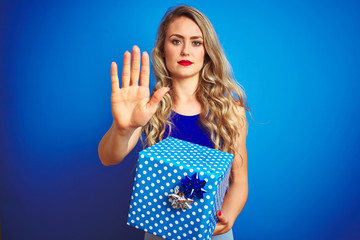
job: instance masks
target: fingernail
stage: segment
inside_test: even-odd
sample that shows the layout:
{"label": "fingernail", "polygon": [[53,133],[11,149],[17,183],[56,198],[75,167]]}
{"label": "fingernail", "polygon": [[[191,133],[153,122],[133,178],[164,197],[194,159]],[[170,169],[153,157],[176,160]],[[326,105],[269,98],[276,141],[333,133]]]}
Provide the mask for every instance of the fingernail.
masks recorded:
{"label": "fingernail", "polygon": [[218,212],[219,217],[220,216],[222,215],[222,214],[220,210]]}

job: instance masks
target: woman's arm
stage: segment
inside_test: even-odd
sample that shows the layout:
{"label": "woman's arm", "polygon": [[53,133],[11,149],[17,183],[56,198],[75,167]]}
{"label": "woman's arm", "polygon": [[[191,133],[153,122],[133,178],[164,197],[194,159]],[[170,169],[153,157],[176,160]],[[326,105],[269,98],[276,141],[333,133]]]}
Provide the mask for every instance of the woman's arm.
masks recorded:
{"label": "woman's arm", "polygon": [[221,211],[217,213],[218,221],[214,231],[213,235],[217,235],[225,233],[229,231],[232,227],[236,219],[242,210],[247,200],[248,194],[248,182],[247,159],[246,141],[247,131],[247,124],[245,110],[243,107],[237,107],[237,109],[240,113],[243,125],[241,129],[240,138],[238,139],[237,148],[238,152],[235,154],[231,170],[231,177],[230,184],[224,199]]}
{"label": "woman's arm", "polygon": [[122,132],[117,128],[114,122],[110,128],[101,140],[98,147],[98,151],[99,157],[102,163],[106,166],[119,164],[128,154],[135,146],[137,143],[141,133],[141,127],[133,130],[134,131]]}

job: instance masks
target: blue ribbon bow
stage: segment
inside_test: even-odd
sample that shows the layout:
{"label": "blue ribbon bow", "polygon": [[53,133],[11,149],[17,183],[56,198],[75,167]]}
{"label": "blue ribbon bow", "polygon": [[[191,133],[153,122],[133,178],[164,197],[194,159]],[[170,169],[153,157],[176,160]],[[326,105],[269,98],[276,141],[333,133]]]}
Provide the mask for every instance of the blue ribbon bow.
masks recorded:
{"label": "blue ribbon bow", "polygon": [[204,188],[206,182],[205,180],[201,180],[199,179],[199,175],[200,174],[196,173],[191,177],[187,176],[183,179],[182,180],[182,184],[181,184],[184,189],[183,191],[186,197],[189,198],[193,199],[194,197],[195,196],[200,199],[204,198],[203,197],[203,194],[207,192]]}

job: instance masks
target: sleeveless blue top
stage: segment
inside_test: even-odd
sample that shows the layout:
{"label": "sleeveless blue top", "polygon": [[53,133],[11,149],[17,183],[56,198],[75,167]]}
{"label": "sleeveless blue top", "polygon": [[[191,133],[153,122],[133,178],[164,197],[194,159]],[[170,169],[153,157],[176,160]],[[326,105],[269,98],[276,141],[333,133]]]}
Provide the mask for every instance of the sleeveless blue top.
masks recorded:
{"label": "sleeveless blue top", "polygon": [[[210,148],[214,148],[214,145],[211,140],[210,136],[210,132],[202,125],[199,119],[200,114],[189,116],[182,115],[173,111],[169,120],[174,124],[171,130],[170,136],[176,138],[193,143],[208,147]],[[169,131],[168,126],[166,126],[164,138],[168,137],[168,133]]]}

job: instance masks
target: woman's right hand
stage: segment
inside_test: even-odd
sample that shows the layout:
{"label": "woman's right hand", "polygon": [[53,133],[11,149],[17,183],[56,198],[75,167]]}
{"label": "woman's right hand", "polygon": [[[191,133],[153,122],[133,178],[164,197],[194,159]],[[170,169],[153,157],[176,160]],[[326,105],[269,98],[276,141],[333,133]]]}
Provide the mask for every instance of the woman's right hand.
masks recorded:
{"label": "woman's right hand", "polygon": [[[127,50],[124,55],[122,74],[122,85],[120,89],[119,82],[117,65],[114,61],[111,65],[111,83],[112,87],[111,100],[111,106],[114,123],[118,130],[125,133],[135,130],[136,128],[144,126],[150,119],[156,111],[158,104],[169,90],[169,87],[164,87],[157,90],[150,100],[149,79],[150,72],[149,55],[145,52],[143,52],[141,62],[141,72],[140,69],[140,49],[136,46],[134,46],[132,52],[133,57],[131,66],[130,67],[131,55]],[[139,75],[140,77],[140,85],[139,82]]]}

